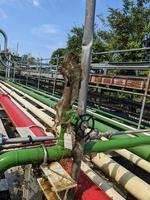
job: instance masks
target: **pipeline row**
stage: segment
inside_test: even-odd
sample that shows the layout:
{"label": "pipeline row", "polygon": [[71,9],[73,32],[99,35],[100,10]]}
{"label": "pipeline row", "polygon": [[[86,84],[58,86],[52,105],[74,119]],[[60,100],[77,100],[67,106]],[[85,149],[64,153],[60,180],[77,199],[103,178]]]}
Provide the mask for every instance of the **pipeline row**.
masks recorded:
{"label": "pipeline row", "polygon": [[[32,120],[26,115],[24,114],[22,110],[17,107],[11,100],[9,96],[4,93],[2,94],[1,92],[0,97],[0,102],[2,106],[11,120],[14,126],[18,132],[23,138],[22,140],[24,141],[24,136],[27,132],[28,135],[30,132],[30,136],[33,136],[33,134],[40,138],[45,135],[46,135],[44,131],[40,126],[36,126]],[[42,159],[42,152],[37,149],[33,149],[35,150],[32,152],[32,149],[29,153],[25,150],[22,154],[17,156],[17,161],[14,153],[16,152],[9,153],[9,157],[7,157],[7,153],[5,153],[5,158],[3,155],[4,161],[5,159],[5,166],[1,165],[1,169],[3,167],[5,168],[7,164],[7,168],[10,167],[11,167],[11,163],[13,163],[12,166],[20,164],[19,163],[19,157],[21,160],[21,164],[26,164],[26,162],[34,162],[34,160],[37,155],[37,161],[40,162],[40,154]],[[96,194],[97,198],[102,197],[102,199],[106,200],[110,200],[110,198],[99,188],[93,183],[91,184],[95,187],[91,190],[92,194],[94,191]],[[90,182],[90,180],[82,171],[79,178],[81,179],[84,175],[84,180],[85,178],[87,182]],[[82,166],[83,170],[89,170],[89,169],[85,163],[82,163],[83,167]],[[11,142],[17,139],[10,139]],[[55,159],[57,159],[57,155],[56,157],[54,156]],[[112,189],[113,192],[113,188],[109,191],[111,192]],[[26,128],[26,131],[23,130]],[[34,153],[34,157],[33,154],[31,154]],[[31,156],[31,157],[29,156],[30,154]],[[16,164],[14,163],[15,161],[16,163]],[[118,192],[117,195],[119,195]],[[0,164],[3,164],[4,162],[3,163]]]}
{"label": "pipeline row", "polygon": [[[139,178],[127,170],[123,167],[119,165],[109,157],[102,153],[101,153],[92,159],[93,163],[98,166],[107,174],[112,177],[129,192],[134,196],[139,199],[149,199],[149,185]],[[50,105],[53,106],[54,101],[51,100],[50,97],[42,96],[42,101],[38,101],[41,100],[37,98],[42,95],[37,96],[38,92],[34,94],[36,94],[36,98],[29,94],[25,94],[25,91],[18,90],[13,87],[9,85],[5,86],[1,83],[1,88],[11,95],[17,101],[29,110],[35,114],[36,109],[40,114],[35,115],[40,119],[44,121],[48,125],[52,125],[53,122],[51,117],[48,115],[46,116],[44,112],[34,108],[32,104],[26,101],[25,99],[26,98],[42,107],[46,110],[55,114],[54,110],[48,106]],[[12,160],[10,162],[10,152],[5,153],[6,159],[8,163],[12,163],[15,157],[16,156],[19,158],[16,163],[12,164],[15,165],[31,163],[35,161],[42,162],[43,156],[43,151],[40,147],[35,149],[29,149],[28,152],[24,150],[15,151],[11,152],[11,156]],[[129,143],[128,139],[124,138],[121,145],[121,139],[114,138],[111,142],[109,141],[102,142],[100,141],[94,144],[96,146],[93,146],[93,143],[85,146],[85,152],[89,152],[91,151],[95,152],[106,151],[113,148],[116,149],[116,147],[120,149],[126,146],[123,142]],[[50,160],[60,159],[60,153],[67,157],[70,156],[70,152],[63,149],[63,148],[55,146],[57,147],[52,147],[48,148],[49,157],[51,157]],[[149,171],[148,170],[150,163],[142,159],[136,155],[128,151],[123,149],[124,150],[114,150],[118,153],[125,154],[126,151],[126,157],[131,161],[128,156],[132,154],[133,162],[134,162],[142,166],[147,166],[145,170]],[[135,141],[135,138],[139,142],[145,139],[145,137],[147,141],[148,137],[142,135],[142,137],[133,138],[129,141]],[[29,157],[24,160],[21,159],[23,155],[28,154],[26,153],[34,155],[34,159]],[[129,174],[129,178],[126,182],[123,178],[124,174]],[[106,130],[110,127],[105,125],[103,128],[99,127],[99,130]],[[143,187],[141,194],[138,193],[138,187]],[[133,184],[136,185],[136,192],[131,189]],[[125,125],[123,130],[130,130],[130,128]],[[116,174],[112,173],[116,167],[117,170]],[[145,197],[143,196],[146,191],[147,196]],[[7,169],[8,165],[3,167]],[[22,94],[24,98],[20,97]],[[43,104],[45,100],[47,103]],[[117,147],[118,142],[120,146]],[[20,92],[20,95],[16,94]],[[109,167],[103,167],[107,165]],[[12,89],[8,89],[8,87],[11,88]],[[147,144],[150,144],[148,141]],[[134,147],[137,149],[138,147]],[[100,124],[100,122],[97,123]]]}
{"label": "pipeline row", "polygon": [[[117,129],[118,130],[128,131],[129,130],[136,130],[136,129],[132,127],[121,123],[117,121],[111,119],[107,117],[101,115],[94,112],[90,109],[88,109],[88,112],[96,118],[96,128],[101,132],[114,131]],[[30,90],[24,86],[24,87],[11,83],[10,84],[9,82],[9,87],[13,87],[11,88],[14,89],[14,87],[20,91],[21,91],[26,94],[33,98],[32,100],[35,99],[41,102],[47,106],[48,107],[53,107],[58,99],[50,96],[50,95],[45,94],[42,92],[30,88]],[[145,146],[132,148],[129,149],[130,151],[146,160],[150,161],[150,150],[149,145]],[[120,138],[127,139],[132,137],[128,135],[124,135],[122,136],[116,136],[112,137],[115,139]],[[55,111],[50,108],[49,111],[54,113],[55,115]],[[143,134],[137,136],[142,137],[143,137]],[[8,84],[6,84],[7,85],[8,87]],[[48,122],[49,124],[49,121]]]}

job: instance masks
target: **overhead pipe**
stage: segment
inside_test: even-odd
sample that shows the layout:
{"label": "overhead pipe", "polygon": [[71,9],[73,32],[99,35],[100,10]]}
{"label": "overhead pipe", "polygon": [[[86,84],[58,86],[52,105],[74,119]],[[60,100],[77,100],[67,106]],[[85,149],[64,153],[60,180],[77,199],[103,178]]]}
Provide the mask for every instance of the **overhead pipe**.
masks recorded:
{"label": "overhead pipe", "polygon": [[[123,124],[119,122],[117,122],[113,120],[108,118],[92,112],[92,110],[88,109],[88,113],[93,115],[96,118],[100,119],[100,121],[101,121],[108,124],[108,123],[112,123],[110,124],[114,125],[120,129],[125,130],[136,130],[136,129],[129,126]],[[136,147],[128,149],[130,151],[137,155],[146,160],[149,160],[150,154],[150,150],[149,146],[143,146],[139,147]],[[29,94],[27,89],[26,89],[22,87],[15,84],[11,84],[13,83],[9,84],[16,88],[28,94]],[[102,131],[102,127],[105,125],[102,126],[97,123],[97,124],[96,128],[100,131]],[[123,136],[117,136],[113,138],[118,138],[122,137],[124,138],[128,138],[130,139],[131,137],[127,135]],[[30,94],[34,99],[34,93]],[[43,98],[43,104],[44,102],[44,96]],[[38,100],[40,101],[40,97]],[[23,90],[21,89],[23,88]],[[144,133],[144,130],[143,131]],[[142,136],[143,138],[143,135]]]}
{"label": "overhead pipe", "polygon": [[150,185],[146,183],[141,179],[139,178],[117,163],[115,161],[104,154],[99,153],[98,155],[92,158],[92,162],[98,167],[106,174],[112,177],[118,184],[122,186],[131,194],[137,199],[142,200],[150,200]]}
{"label": "overhead pipe", "polygon": [[7,34],[1,29],[0,28],[0,33],[3,35],[4,39],[4,52],[7,52],[7,47],[8,41]]}

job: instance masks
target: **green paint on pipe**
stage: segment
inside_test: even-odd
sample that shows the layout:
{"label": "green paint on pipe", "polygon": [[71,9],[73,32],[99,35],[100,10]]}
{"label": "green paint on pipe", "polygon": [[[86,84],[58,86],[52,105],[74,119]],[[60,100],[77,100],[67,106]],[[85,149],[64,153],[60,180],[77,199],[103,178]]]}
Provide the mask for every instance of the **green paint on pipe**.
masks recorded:
{"label": "green paint on pipe", "polygon": [[[44,151],[42,147],[36,147],[38,148],[23,149],[10,151],[1,155],[0,156],[0,175],[1,175],[8,169],[12,167],[21,165],[28,164],[42,163],[44,158]],[[149,136],[145,136],[141,138],[137,137],[138,138],[125,139],[120,139],[105,141],[91,142],[86,144],[84,150],[86,155],[87,152],[88,154],[93,152],[97,153],[98,152],[104,152],[115,149],[119,149],[127,147],[133,147],[139,145],[146,144],[150,144],[150,138]],[[48,161],[54,161],[59,160],[66,157],[71,157],[72,154],[70,150],[64,148],[58,145],[57,145],[53,147],[47,147],[48,158]],[[148,160],[150,160],[150,156],[149,155]]]}
{"label": "green paint on pipe", "polygon": [[[128,119],[123,118],[119,116],[117,116],[111,113],[106,112],[100,109],[95,109],[95,108],[93,109],[92,107],[92,111],[95,112],[97,112],[98,115],[98,113],[103,115],[107,117],[115,118],[119,120],[122,120],[128,123],[137,127],[138,125],[139,124]],[[24,84],[15,83],[16,85],[20,85],[21,87],[26,88],[30,90],[32,90],[32,91],[45,96],[46,97],[51,98],[49,99],[56,102],[60,99],[59,98],[46,94],[44,90],[37,90],[33,88],[23,85]],[[143,128],[149,128],[149,127],[142,125],[140,126]],[[87,108],[91,109],[90,107]],[[10,83],[11,85],[11,82]]]}
{"label": "green paint on pipe", "polygon": [[9,82],[9,84],[16,88],[17,89],[23,92],[36,99],[47,105],[47,106],[54,107],[54,105],[57,103],[51,100],[47,97],[47,98],[39,94],[35,93],[34,93],[30,90],[17,85]]}
{"label": "green paint on pipe", "polygon": [[[102,117],[95,113],[91,114],[96,118],[97,119],[100,121],[96,121],[96,128],[101,132],[111,131],[115,130],[119,130],[124,131],[129,130],[131,129],[122,124],[119,124],[114,121],[113,122],[108,120],[108,119]],[[53,105],[54,101],[50,100],[50,95],[44,93],[28,87],[16,84],[9,82],[9,84],[21,91],[27,94],[49,106],[52,105]],[[149,158],[150,154],[150,147],[147,145],[148,146],[136,147],[128,149],[130,151],[136,154],[146,160]],[[124,136],[116,136],[112,138],[114,139],[118,139],[116,138],[124,137],[124,139],[131,139],[131,137],[126,135],[122,135]],[[38,95],[38,93],[40,94],[42,95]],[[141,139],[141,135],[139,135],[140,137]],[[32,92],[33,90],[35,92]],[[90,115],[91,113],[91,112],[89,113]],[[31,89],[32,91],[30,91]],[[27,88],[29,89],[26,89]],[[47,97],[44,97],[45,96]]]}

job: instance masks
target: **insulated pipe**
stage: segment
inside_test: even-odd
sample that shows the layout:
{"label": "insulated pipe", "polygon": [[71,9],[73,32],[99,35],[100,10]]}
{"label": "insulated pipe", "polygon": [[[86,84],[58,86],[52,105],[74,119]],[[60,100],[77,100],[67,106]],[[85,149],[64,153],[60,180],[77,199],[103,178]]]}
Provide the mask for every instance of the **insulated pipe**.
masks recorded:
{"label": "insulated pipe", "polygon": [[[103,171],[107,172],[108,171],[110,176],[114,177],[117,182],[125,187],[126,190],[128,191],[138,199],[145,200],[149,200],[150,198],[150,186],[142,180],[124,168],[122,167],[107,156],[103,154],[99,154],[97,155],[101,155],[101,157],[97,156],[92,159],[92,162],[97,165],[101,167]],[[1,176],[8,168],[25,164],[35,163],[39,163],[43,162],[45,155],[44,150],[41,146],[37,148],[27,149],[16,150],[5,153],[1,155],[0,156],[0,172]],[[47,157],[48,161],[51,161],[58,160],[65,157],[70,157],[71,155],[71,151],[63,148],[57,145],[57,146],[53,147],[49,147],[47,148],[47,152],[48,156]],[[86,153],[90,153],[87,148],[88,144],[86,144],[85,149]],[[100,143],[103,144],[103,142]]]}
{"label": "insulated pipe", "polygon": [[[85,144],[84,152],[85,154],[89,153],[93,153],[104,152],[114,149],[118,149],[123,148],[126,146],[130,147],[133,146],[150,143],[150,138],[149,136],[145,136],[142,138],[131,138],[130,140],[126,139],[115,140],[105,141],[92,142]],[[9,168],[10,167],[18,165],[25,164],[24,162],[31,163],[32,163],[30,159],[26,158],[26,155],[28,158],[28,155],[29,151],[33,158],[33,163],[35,159],[41,161],[42,158],[35,156],[35,158],[34,159],[34,154],[31,153],[35,151],[43,152],[42,148],[38,147],[40,148],[30,149],[28,149],[8,152],[6,153],[6,157],[13,156],[15,155],[15,162],[11,161],[7,163],[8,167],[4,167],[5,165],[5,153],[0,156],[0,170],[3,171]],[[72,154],[71,153],[69,150],[63,148],[58,145],[54,147],[49,147],[47,148],[48,152],[48,157],[51,161],[51,157],[53,159],[55,153],[56,156],[55,160],[57,160],[60,158],[67,157]],[[19,162],[20,163],[16,164],[16,159],[18,160],[19,158]],[[63,141],[60,141],[59,144],[63,144]],[[54,154],[51,152],[55,151],[54,152]],[[10,165],[10,166],[8,165],[9,163]],[[25,159],[24,157],[25,155]]]}
{"label": "insulated pipe", "polygon": [[0,93],[0,103],[4,109],[8,116],[11,120],[13,124],[16,127],[14,128],[19,128],[23,127],[22,128],[26,127],[33,132],[33,134],[37,136],[41,136],[45,135],[44,131],[33,122],[13,103],[8,95]]}
{"label": "insulated pipe", "polygon": [[115,161],[104,154],[99,153],[98,155],[93,158],[92,157],[92,162],[97,166],[105,173],[112,177],[117,183],[121,185],[130,193],[137,199],[142,200],[150,200],[150,185],[146,183],[141,179],[136,176],[132,173],[127,170],[123,167],[115,162]]}
{"label": "insulated pipe", "polygon": [[[88,110],[89,114],[91,114],[95,117],[99,119],[105,123],[111,122],[109,123],[111,123],[117,127],[118,127],[124,130],[136,130],[136,129],[131,127],[115,121],[108,118],[92,112],[89,108]],[[146,160],[148,160],[150,157],[150,150],[149,146],[143,146],[141,147],[137,147],[130,149],[129,150],[134,153],[143,158]],[[14,84],[10,84],[16,87],[22,91],[22,87],[17,85],[17,86]],[[97,124],[97,127],[96,127],[100,132],[102,129],[102,127]],[[28,93],[28,90],[24,88],[23,88],[25,93]],[[123,136],[121,137],[130,138],[130,136],[129,136]],[[32,97],[34,97],[34,95],[32,92]],[[122,136],[118,136],[114,138],[120,137]],[[44,94],[47,96],[49,95]],[[40,100],[39,98],[38,100]],[[44,101],[44,98],[43,99]]]}
{"label": "insulated pipe", "polygon": [[[127,150],[123,149],[124,150],[115,150],[115,152],[127,159],[136,165],[143,169],[149,173],[150,173],[150,163],[147,161],[132,153]],[[39,104],[39,101],[33,98],[28,95],[26,97],[33,101],[37,103],[41,106],[47,110],[49,110],[46,108],[49,108],[49,107],[44,104],[43,103]],[[25,93],[24,93],[10,85],[6,83],[6,85],[10,87],[21,94],[25,96]],[[107,140],[106,138],[102,137],[101,139],[103,140]],[[54,115],[55,113],[55,111],[54,110],[50,108],[53,111]]]}
{"label": "insulated pipe", "polygon": [[[15,92],[9,89],[5,86],[1,84],[0,83],[0,87],[4,89],[5,91],[22,104],[29,110],[33,113],[44,122],[50,127],[53,127],[54,123],[53,119],[42,111],[38,109],[38,108],[27,101],[21,97]],[[60,128],[57,130],[60,131]]]}

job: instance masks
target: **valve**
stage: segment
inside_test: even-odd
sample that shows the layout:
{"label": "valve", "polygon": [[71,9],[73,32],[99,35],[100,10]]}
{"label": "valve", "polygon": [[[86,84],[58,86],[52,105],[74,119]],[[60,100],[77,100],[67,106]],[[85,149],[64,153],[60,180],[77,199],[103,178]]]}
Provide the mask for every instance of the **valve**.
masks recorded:
{"label": "valve", "polygon": [[[83,114],[85,115],[81,115],[80,114],[79,119],[76,124],[75,126],[76,128],[76,130],[75,130],[78,137],[83,138],[88,138],[88,137],[90,134],[94,129],[95,124],[94,117],[88,114]],[[86,129],[88,128],[89,130]]]}

